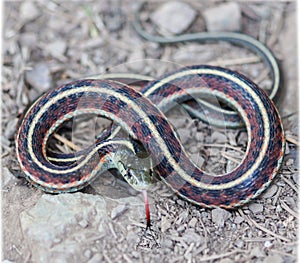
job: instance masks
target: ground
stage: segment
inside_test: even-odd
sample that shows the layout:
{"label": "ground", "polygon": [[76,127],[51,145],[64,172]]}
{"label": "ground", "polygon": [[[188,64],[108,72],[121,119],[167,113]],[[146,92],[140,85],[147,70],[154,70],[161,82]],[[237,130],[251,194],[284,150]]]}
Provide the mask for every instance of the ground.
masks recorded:
{"label": "ground", "polygon": [[[103,0],[99,1],[40,1],[4,2],[2,92],[2,132],[1,137],[2,157],[2,194],[3,262],[223,262],[297,262],[298,198],[298,122],[298,106],[296,30],[295,2],[271,2],[237,1],[241,15],[240,30],[260,40],[271,49],[281,65],[283,80],[276,103],[283,121],[287,142],[287,146],[282,168],[269,189],[262,195],[250,203],[236,210],[206,209],[189,203],[176,195],[162,183],[158,181],[149,192],[152,223],[152,230],[144,232],[145,223],[143,199],[141,194],[133,190],[122,180],[107,173],[88,187],[77,193],[52,195],[32,186],[23,178],[16,156],[14,138],[19,117],[33,100],[48,89],[76,79],[108,73],[136,73],[150,76],[154,78],[184,65],[207,64],[219,65],[239,71],[267,90],[271,82],[264,65],[256,56],[247,50],[224,42],[199,43],[195,42],[161,45],[142,39],[132,27],[137,2]],[[216,174],[231,171],[241,161],[246,149],[247,139],[245,130],[238,130],[215,128],[192,119],[182,111],[175,110],[168,115],[190,156],[206,171]],[[193,17],[191,24],[181,30],[192,33],[206,30],[205,11],[221,5],[223,1],[190,1],[186,2]],[[97,129],[104,125],[95,119],[78,119],[73,124],[73,143],[80,146],[92,141]],[[155,1],[145,6],[140,16],[147,31],[166,34],[165,30],[154,28],[155,21],[150,20],[160,12],[164,1]],[[67,145],[54,138],[49,146],[61,151],[71,150]],[[62,136],[69,137],[67,129],[60,132]],[[170,26],[177,21],[169,20]],[[163,15],[170,15],[163,9]]]}

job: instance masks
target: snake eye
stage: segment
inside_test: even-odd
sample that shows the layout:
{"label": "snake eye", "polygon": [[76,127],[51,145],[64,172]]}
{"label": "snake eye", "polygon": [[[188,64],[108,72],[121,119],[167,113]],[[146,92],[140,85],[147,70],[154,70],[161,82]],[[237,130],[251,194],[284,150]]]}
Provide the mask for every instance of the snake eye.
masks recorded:
{"label": "snake eye", "polygon": [[128,178],[131,178],[133,175],[132,171],[133,170],[129,169],[128,168],[127,173]]}

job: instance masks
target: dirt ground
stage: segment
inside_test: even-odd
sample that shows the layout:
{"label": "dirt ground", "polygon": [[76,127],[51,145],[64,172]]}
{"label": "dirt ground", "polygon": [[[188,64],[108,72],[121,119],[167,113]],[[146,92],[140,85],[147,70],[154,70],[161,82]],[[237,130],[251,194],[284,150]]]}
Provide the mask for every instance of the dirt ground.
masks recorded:
{"label": "dirt ground", "polygon": [[[280,63],[284,80],[280,90],[279,99],[276,103],[283,121],[287,143],[287,147],[281,170],[268,190],[258,198],[237,210],[207,209],[196,206],[180,198],[160,182],[156,183],[149,193],[151,207],[152,231],[144,232],[145,223],[143,201],[141,194],[133,190],[119,178],[107,174],[79,193],[55,195],[48,194],[32,186],[23,178],[15,153],[14,138],[18,119],[28,105],[38,96],[52,87],[77,79],[100,74],[124,72],[143,74],[154,78],[185,65],[204,64],[220,65],[241,72],[264,88],[270,87],[271,80],[266,71],[266,67],[252,52],[225,42],[202,43],[192,42],[161,45],[142,39],[131,25],[138,2],[133,1],[101,0],[97,1],[8,1],[4,3],[3,23],[2,116],[1,146],[2,172],[2,219],[3,237],[2,262],[183,262],[273,262],[297,262],[298,200],[299,183],[298,174],[298,105],[296,27],[296,3],[280,1],[237,1],[241,14],[241,32],[251,35],[266,44],[273,52]],[[246,130],[219,129],[193,120],[181,110],[171,112],[168,116],[193,160],[206,171],[213,174],[219,174],[233,170],[243,158],[247,143]],[[185,31],[192,33],[205,30],[204,11],[219,6],[225,1],[197,1],[187,0],[188,4],[196,15]],[[98,129],[101,125],[98,120],[81,120],[73,126],[74,143],[81,146],[91,140],[89,131]],[[150,16],[166,2],[156,0],[145,6],[140,16],[146,29],[150,32],[156,32]],[[53,139],[52,146],[65,153],[69,147]],[[164,29],[157,32],[164,34]]]}

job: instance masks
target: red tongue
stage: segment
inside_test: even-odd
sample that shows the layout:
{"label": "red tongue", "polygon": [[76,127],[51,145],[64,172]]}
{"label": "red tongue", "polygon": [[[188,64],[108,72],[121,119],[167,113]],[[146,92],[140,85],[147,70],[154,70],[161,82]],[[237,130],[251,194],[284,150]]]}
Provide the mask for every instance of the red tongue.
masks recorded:
{"label": "red tongue", "polygon": [[147,222],[147,228],[150,228],[151,225],[150,220],[150,209],[148,199],[148,195],[146,190],[143,190],[142,192],[144,197],[145,205],[146,218]]}

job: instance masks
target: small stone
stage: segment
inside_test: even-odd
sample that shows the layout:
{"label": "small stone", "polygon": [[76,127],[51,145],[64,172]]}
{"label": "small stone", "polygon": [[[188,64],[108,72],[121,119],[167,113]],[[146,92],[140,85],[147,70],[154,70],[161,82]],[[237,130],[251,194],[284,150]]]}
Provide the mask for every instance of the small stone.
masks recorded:
{"label": "small stone", "polygon": [[78,222],[78,223],[82,228],[86,228],[88,225],[88,221],[84,219]]}
{"label": "small stone", "polygon": [[225,223],[226,220],[231,216],[230,212],[229,212],[224,209],[218,208],[211,210],[212,221],[219,227],[224,227]]}
{"label": "small stone", "polygon": [[199,153],[194,153],[196,154],[191,154],[189,155],[194,163],[199,167],[203,167],[202,166],[205,160]]}
{"label": "small stone", "polygon": [[89,259],[89,257],[90,259],[92,255],[92,251],[88,249],[84,251],[84,256]]}
{"label": "small stone", "polygon": [[40,13],[38,9],[33,1],[25,1],[21,4],[20,9],[20,15],[21,19],[29,21],[29,20],[33,20],[38,17]]}
{"label": "small stone", "polygon": [[283,258],[279,255],[277,254],[273,254],[275,255],[270,255],[265,258],[263,262],[264,263],[282,263],[284,262]]}
{"label": "small stone", "polygon": [[17,179],[16,178],[10,171],[7,167],[3,167],[2,169],[2,173],[1,188],[5,187],[7,184],[13,180]]}
{"label": "small stone", "polygon": [[298,173],[294,173],[292,176],[293,181],[298,185],[299,185],[299,177]]}
{"label": "small stone", "polygon": [[262,196],[262,197],[266,199],[266,198],[270,198],[274,196],[277,192],[278,190],[278,186],[274,184],[272,186],[271,184],[271,188],[270,186],[266,191]]}
{"label": "small stone", "polygon": [[216,131],[214,131],[211,136],[211,139],[213,143],[223,143],[227,142],[227,139],[226,135],[220,132]]}
{"label": "small stone", "polygon": [[63,40],[57,40],[47,45],[47,49],[51,55],[53,55],[55,57],[64,55],[65,51],[66,51],[67,45],[65,41]]}
{"label": "small stone", "polygon": [[162,233],[166,232],[171,226],[171,222],[170,221],[167,217],[163,216],[161,220],[161,229]]}
{"label": "small stone", "polygon": [[128,208],[126,204],[121,204],[117,206],[112,209],[111,214],[111,218],[114,220],[115,219],[124,213]]}
{"label": "small stone", "polygon": [[191,136],[190,135],[190,130],[189,130],[185,128],[179,128],[181,129],[177,129],[177,134],[179,135],[181,143],[184,145],[189,140]]}
{"label": "small stone", "polygon": [[103,259],[101,254],[99,253],[95,254],[88,262],[89,263],[98,263],[103,262]]}
{"label": "small stone", "polygon": [[266,242],[265,240],[264,247],[269,248],[273,246],[273,243],[269,240],[267,240]]}
{"label": "small stone", "polygon": [[241,248],[244,246],[244,241],[240,239],[238,240],[234,243],[236,247]]}
{"label": "small stone", "polygon": [[206,26],[208,31],[240,31],[241,29],[241,11],[239,6],[238,3],[234,2],[230,2],[228,3],[222,4],[216,7],[211,8],[204,11],[203,14],[204,18],[206,22]]}
{"label": "small stone", "polygon": [[186,30],[192,23],[197,15],[196,11],[187,4],[182,2],[176,1],[170,1],[160,6],[155,12],[151,14],[151,20],[158,26],[162,29],[170,33],[175,34],[179,34]]}
{"label": "small stone", "polygon": [[16,126],[18,122],[18,118],[13,118],[8,121],[8,122],[4,133],[5,137],[9,139],[9,140],[13,139],[15,134],[16,128]]}
{"label": "small stone", "polygon": [[251,250],[250,254],[252,257],[256,257],[257,258],[261,257],[265,257],[265,253],[263,249],[259,247],[255,247]]}
{"label": "small stone", "polygon": [[255,214],[263,212],[263,205],[261,204],[255,203],[253,203],[249,205],[249,210],[253,212]]}
{"label": "small stone", "polygon": [[140,48],[136,48],[130,55],[128,59],[127,65],[129,69],[130,69],[135,72],[140,72],[144,69],[145,65],[145,56],[143,50]]}
{"label": "small stone", "polygon": [[286,162],[287,167],[288,166],[292,166],[294,164],[294,160],[292,159],[288,159]]}
{"label": "small stone", "polygon": [[244,218],[240,216],[236,216],[234,220],[234,223],[239,224],[243,222],[244,220]]}
{"label": "small stone", "polygon": [[32,70],[28,71],[26,71],[25,76],[26,82],[30,84],[32,87],[42,93],[43,92],[47,91],[51,86],[52,82],[52,77],[51,79],[50,71],[46,63],[41,62],[41,63],[36,64]]}
{"label": "small stone", "polygon": [[188,225],[189,227],[194,228],[196,225],[198,221],[196,217],[194,217],[189,221]]}

